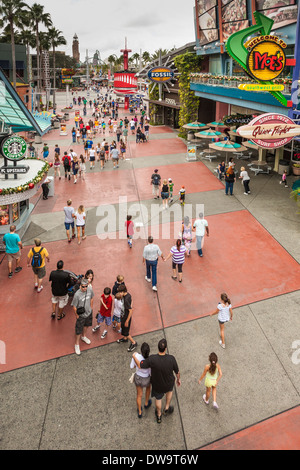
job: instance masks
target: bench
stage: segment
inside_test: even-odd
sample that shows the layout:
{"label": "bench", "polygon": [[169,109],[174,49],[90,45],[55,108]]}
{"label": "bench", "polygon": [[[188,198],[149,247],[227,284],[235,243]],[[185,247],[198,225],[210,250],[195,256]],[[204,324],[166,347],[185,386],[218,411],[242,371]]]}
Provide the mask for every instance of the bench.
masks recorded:
{"label": "bench", "polygon": [[258,173],[259,174],[270,174],[270,173],[272,170],[272,168],[268,166],[269,167],[258,167],[250,166],[250,170],[254,172],[256,177]]}

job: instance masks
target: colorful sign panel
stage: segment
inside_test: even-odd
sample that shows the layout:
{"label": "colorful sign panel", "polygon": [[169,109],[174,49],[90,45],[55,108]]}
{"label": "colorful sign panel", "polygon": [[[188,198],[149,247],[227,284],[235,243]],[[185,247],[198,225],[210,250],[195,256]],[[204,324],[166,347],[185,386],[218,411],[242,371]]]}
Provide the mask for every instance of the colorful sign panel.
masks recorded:
{"label": "colorful sign panel", "polygon": [[204,45],[211,42],[218,40],[219,36],[219,32],[217,24],[217,17],[216,13],[217,9],[217,0],[196,0],[197,21],[198,33],[198,37],[200,45]]}
{"label": "colorful sign panel", "polygon": [[148,73],[148,78],[152,81],[156,83],[164,83],[168,82],[174,78],[174,72],[170,68],[162,66],[151,68]]}
{"label": "colorful sign panel", "polygon": [[290,142],[294,137],[300,135],[300,125],[295,124],[295,122],[286,115],[274,113],[267,113],[254,118],[248,125],[242,126],[237,129],[237,134],[252,141],[255,144],[264,149],[275,149],[283,146]]}

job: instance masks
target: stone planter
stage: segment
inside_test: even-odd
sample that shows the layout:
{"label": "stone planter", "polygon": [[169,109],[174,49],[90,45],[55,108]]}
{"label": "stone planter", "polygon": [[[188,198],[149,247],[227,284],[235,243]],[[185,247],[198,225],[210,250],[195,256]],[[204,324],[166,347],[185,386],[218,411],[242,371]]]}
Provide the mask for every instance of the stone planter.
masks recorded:
{"label": "stone planter", "polygon": [[292,166],[292,169],[293,175],[298,176],[300,176],[300,167],[298,167]]}

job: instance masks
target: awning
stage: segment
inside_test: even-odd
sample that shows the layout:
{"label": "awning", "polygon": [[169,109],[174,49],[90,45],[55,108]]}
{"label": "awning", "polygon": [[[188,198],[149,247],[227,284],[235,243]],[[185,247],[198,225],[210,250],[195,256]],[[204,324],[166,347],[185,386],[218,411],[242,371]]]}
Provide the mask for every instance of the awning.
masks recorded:
{"label": "awning", "polygon": [[22,100],[0,67],[0,118],[5,122],[6,126],[11,128],[13,132],[34,131],[41,136],[51,127],[51,120],[45,120],[38,117],[35,118],[27,108]]}

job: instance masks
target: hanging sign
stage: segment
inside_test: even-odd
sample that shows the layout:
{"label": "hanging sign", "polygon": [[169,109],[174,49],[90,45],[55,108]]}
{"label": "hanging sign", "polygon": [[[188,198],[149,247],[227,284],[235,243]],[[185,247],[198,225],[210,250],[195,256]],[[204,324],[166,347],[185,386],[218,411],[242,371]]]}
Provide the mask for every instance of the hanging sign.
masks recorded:
{"label": "hanging sign", "polygon": [[167,67],[162,66],[158,66],[158,67],[153,68],[148,71],[148,78],[152,81],[158,83],[164,83],[170,81],[174,78],[174,74],[173,70]]}
{"label": "hanging sign", "polygon": [[286,115],[274,113],[267,113],[254,118],[248,125],[242,126],[237,129],[237,134],[242,137],[246,138],[262,148],[269,149],[275,149],[283,146],[290,142],[294,137],[300,135],[300,125],[295,124],[295,122]]}

